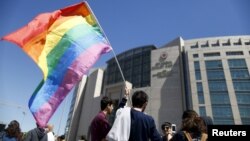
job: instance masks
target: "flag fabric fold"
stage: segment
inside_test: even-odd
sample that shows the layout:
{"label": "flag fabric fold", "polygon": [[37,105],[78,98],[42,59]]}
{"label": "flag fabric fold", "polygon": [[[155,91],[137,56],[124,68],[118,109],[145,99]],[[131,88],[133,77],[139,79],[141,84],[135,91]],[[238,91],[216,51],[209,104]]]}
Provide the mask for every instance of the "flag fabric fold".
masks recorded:
{"label": "flag fabric fold", "polygon": [[3,37],[3,39],[15,43],[22,48],[24,52],[28,54],[40,68],[43,73],[43,78],[42,80],[32,95],[29,101],[29,108],[35,119],[38,124],[43,127],[45,126],[60,104],[75,85],[82,77],[92,67],[102,54],[109,52],[112,48],[108,42],[89,7],[86,1],[49,13],[43,13],[34,18],[34,19],[25,26],[18,30],[8,35]]}

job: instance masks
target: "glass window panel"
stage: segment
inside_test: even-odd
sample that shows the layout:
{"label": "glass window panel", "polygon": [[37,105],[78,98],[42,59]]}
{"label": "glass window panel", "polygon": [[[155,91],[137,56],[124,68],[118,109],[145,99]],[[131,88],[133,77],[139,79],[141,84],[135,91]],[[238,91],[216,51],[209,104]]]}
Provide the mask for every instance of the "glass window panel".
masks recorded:
{"label": "glass window panel", "polygon": [[230,100],[228,94],[226,93],[211,93],[210,97],[211,99],[211,104],[230,104]]}
{"label": "glass window panel", "polygon": [[196,80],[201,80],[201,72],[199,71],[195,71],[195,74]]}
{"label": "glass window panel", "polygon": [[241,118],[243,126],[244,125],[250,125],[250,117],[244,117],[246,118]]}
{"label": "glass window panel", "polygon": [[199,104],[203,104],[206,102],[204,100],[203,87],[201,82],[198,82],[197,85],[197,91]]}
{"label": "glass window panel", "polygon": [[198,58],[200,56],[197,54],[193,54],[193,58]]}
{"label": "glass window panel", "polygon": [[246,68],[247,67],[246,64],[245,59],[229,59],[228,62],[230,68]]}
{"label": "glass window panel", "polygon": [[220,56],[220,53],[219,52],[215,52],[213,53],[204,53],[204,57],[209,57]]}
{"label": "glass window panel", "polygon": [[226,52],[226,55],[229,56],[239,55],[243,55],[243,51],[235,51],[233,52],[229,51],[231,52]]}
{"label": "glass window panel", "polygon": [[230,105],[217,106],[213,105],[212,108],[212,112],[214,117],[220,117],[227,118],[225,117],[232,118],[233,117],[232,113],[232,109],[231,109]]}
{"label": "glass window panel", "polygon": [[248,106],[243,105],[239,105],[239,109],[241,117],[250,117],[250,107]]}
{"label": "glass window panel", "polygon": [[221,69],[222,68],[222,64],[221,60],[208,60],[210,61],[205,61],[206,69]]}
{"label": "glass window panel", "polygon": [[[237,100],[238,104],[250,104],[250,93],[246,94],[242,94],[236,93]],[[249,107],[250,107],[250,106],[249,105]]]}
{"label": "glass window panel", "polygon": [[206,116],[206,111],[204,106],[200,107],[202,106],[199,107],[199,112],[200,116]]}
{"label": "glass window panel", "polygon": [[143,81],[149,81],[150,79],[150,72],[144,72],[143,75]]}
{"label": "glass window panel", "polygon": [[213,122],[214,124],[223,125],[230,125],[234,124],[234,122],[233,118],[229,118],[217,117],[213,117]]}
{"label": "glass window panel", "polygon": [[207,70],[207,79],[210,80],[225,79],[224,72],[223,70]]}
{"label": "glass window panel", "polygon": [[247,69],[243,70],[238,70],[240,69],[234,70],[235,69],[230,69],[232,79],[249,79],[250,77],[249,78],[249,73]]}
{"label": "glass window panel", "polygon": [[236,82],[238,81],[234,81],[233,83],[235,91],[250,91],[250,82],[248,81],[244,82],[240,81]]}
{"label": "glass window panel", "polygon": [[135,58],[134,59],[133,64],[134,66],[142,64],[141,63],[141,57],[137,57]]}
{"label": "glass window panel", "polygon": [[200,66],[199,61],[195,61],[194,64],[195,70],[200,70]]}
{"label": "glass window panel", "polygon": [[209,81],[209,90],[212,91],[227,91],[227,86],[225,81]]}
{"label": "glass window panel", "polygon": [[199,104],[205,104],[204,96],[203,92],[198,92],[198,98]]}
{"label": "glass window panel", "polygon": [[203,89],[202,84],[203,83],[199,82],[197,84],[197,92],[203,92]]}

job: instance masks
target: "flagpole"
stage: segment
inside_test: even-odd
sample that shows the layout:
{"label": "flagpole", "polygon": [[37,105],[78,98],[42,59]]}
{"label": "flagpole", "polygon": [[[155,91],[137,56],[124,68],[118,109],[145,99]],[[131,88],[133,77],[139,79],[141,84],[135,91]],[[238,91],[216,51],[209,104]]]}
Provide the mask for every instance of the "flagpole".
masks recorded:
{"label": "flagpole", "polygon": [[119,63],[113,48],[112,48],[111,44],[108,39],[106,35],[99,22],[94,13],[90,7],[86,0],[83,1],[86,3],[88,9],[90,10],[96,21],[104,35],[107,41],[110,45],[112,49],[112,52],[116,61],[120,72],[123,80],[125,85],[125,78],[122,71]]}
{"label": "flagpole", "polygon": [[[86,3],[88,9],[89,9],[92,14],[94,17],[96,21],[104,35],[107,41],[110,45],[112,48],[111,44],[108,39],[104,31],[99,22],[94,13],[90,7],[86,0],[82,0]],[[126,81],[121,68],[118,60],[116,56],[116,52],[115,54],[113,47],[112,50],[112,52],[116,61],[120,72],[123,80],[124,82],[124,88],[126,88]],[[128,97],[128,99],[130,103],[131,104],[132,104],[131,101],[130,97]]]}

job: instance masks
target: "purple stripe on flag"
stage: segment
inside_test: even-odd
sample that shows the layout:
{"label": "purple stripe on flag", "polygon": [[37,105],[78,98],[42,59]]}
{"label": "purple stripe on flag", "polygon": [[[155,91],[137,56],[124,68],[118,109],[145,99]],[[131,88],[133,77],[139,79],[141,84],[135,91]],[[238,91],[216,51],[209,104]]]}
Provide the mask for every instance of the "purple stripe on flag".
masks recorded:
{"label": "purple stripe on flag", "polygon": [[81,54],[72,64],[68,69],[66,73],[62,82],[54,94],[50,97],[49,101],[41,106],[37,111],[33,111],[33,114],[35,118],[39,125],[44,126],[45,126],[60,104],[77,82],[79,82],[83,75],[87,73],[91,67],[92,67],[102,54],[107,52],[111,50],[111,48],[105,44],[101,43],[94,45]]}

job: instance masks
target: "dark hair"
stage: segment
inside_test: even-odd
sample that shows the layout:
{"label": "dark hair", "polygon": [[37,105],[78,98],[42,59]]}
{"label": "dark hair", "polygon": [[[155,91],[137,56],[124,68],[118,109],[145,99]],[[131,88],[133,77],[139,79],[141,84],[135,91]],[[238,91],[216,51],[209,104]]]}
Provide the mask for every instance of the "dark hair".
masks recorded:
{"label": "dark hair", "polygon": [[137,91],[133,94],[132,99],[133,108],[134,107],[138,107],[139,108],[143,107],[143,106],[148,100],[148,95],[143,91]]}
{"label": "dark hair", "polygon": [[21,135],[21,131],[20,126],[18,121],[14,120],[9,123],[7,128],[6,129],[7,136],[12,137],[14,137],[18,140],[20,140]]}
{"label": "dark hair", "polygon": [[58,137],[63,140],[64,138],[65,140],[65,135],[62,135]]}
{"label": "dark hair", "polygon": [[193,118],[198,117],[198,115],[196,111],[192,110],[187,110],[183,112],[182,119],[183,120],[187,118]]}
{"label": "dark hair", "polygon": [[101,104],[100,102],[101,106],[101,110],[104,110],[108,105],[112,105],[113,103],[113,102],[109,97],[105,96],[101,99]]}
{"label": "dark hair", "polygon": [[163,131],[164,129],[165,131],[165,128],[166,126],[171,127],[173,125],[169,122],[164,122],[161,127]]}
{"label": "dark hair", "polygon": [[194,117],[196,118],[185,118],[182,122],[182,131],[186,131],[193,134],[194,138],[195,137],[201,136],[202,133],[206,133],[207,132],[206,127],[204,124],[203,120],[199,117]]}

